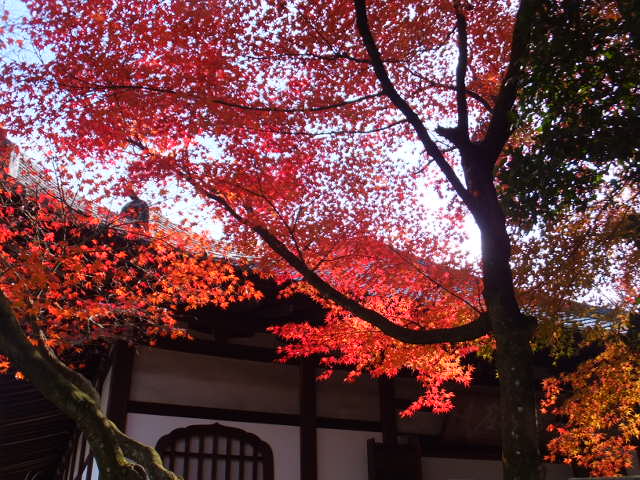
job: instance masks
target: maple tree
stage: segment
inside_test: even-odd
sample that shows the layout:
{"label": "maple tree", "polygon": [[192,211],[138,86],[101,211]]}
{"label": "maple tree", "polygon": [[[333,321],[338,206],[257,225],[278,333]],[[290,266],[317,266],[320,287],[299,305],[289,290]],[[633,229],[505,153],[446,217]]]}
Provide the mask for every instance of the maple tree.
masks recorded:
{"label": "maple tree", "polygon": [[[9,128],[28,137],[43,137],[71,157],[90,160],[100,166],[127,164],[126,180],[139,186],[152,181],[162,186],[172,179],[196,194],[222,221],[235,246],[258,252],[256,267],[317,299],[330,311],[323,326],[291,325],[276,332],[298,342],[287,349],[287,355],[323,354],[327,366],[342,362],[378,374],[393,374],[403,367],[415,369],[426,391],[413,407],[428,406],[441,411],[452,407],[442,382],[452,379],[468,384],[470,371],[459,359],[493,341],[501,392],[504,474],[506,479],[538,479],[540,467],[530,343],[536,320],[524,314],[517,301],[511,265],[511,241],[494,182],[495,169],[505,161],[504,147],[513,134],[516,101],[536,23],[546,7],[542,0],[504,1],[410,1],[242,2],[233,0],[146,2],[48,0],[27,2],[32,13],[23,26],[34,48],[48,52],[40,61],[8,61],[2,69],[8,88],[2,94],[2,110]],[[462,246],[464,214],[470,214],[480,230],[481,261],[470,262]],[[445,206],[433,206],[427,191],[438,192]]]}
{"label": "maple tree", "polygon": [[151,341],[160,336],[180,337],[188,334],[176,325],[176,317],[198,307],[214,305],[224,309],[230,302],[261,298],[261,294],[239,272],[238,267],[205,253],[211,252],[212,244],[192,234],[169,230],[153,223],[146,229],[102,208],[92,215],[91,204],[71,202],[69,192],[56,189],[44,171],[28,166],[17,179],[3,172],[0,181],[0,310],[2,317],[0,334],[0,371],[6,373],[11,367],[20,378],[25,375],[50,400],[77,423],[85,432],[101,470],[109,478],[138,478],[139,472],[127,458],[133,458],[149,471],[166,478],[178,478],[164,468],[157,453],[123,434],[106,417],[100,407],[99,394],[83,376],[62,362],[88,346],[103,348],[116,339],[130,341]]}
{"label": "maple tree", "polygon": [[[548,445],[551,459],[576,464],[596,475],[620,475],[630,464],[638,437],[636,413],[638,402],[637,382],[628,368],[637,362],[637,351],[626,344],[640,303],[638,269],[640,263],[638,181],[638,113],[640,98],[636,87],[638,44],[638,2],[549,2],[534,28],[531,60],[526,65],[528,76],[520,93],[518,142],[511,147],[512,155],[499,175],[508,188],[501,189],[503,203],[509,215],[514,239],[514,270],[522,304],[531,304],[540,321],[535,341],[554,356],[577,356],[587,361],[556,378],[546,379],[544,410],[557,414],[553,430],[557,436]],[[569,328],[557,319],[576,321],[580,329]]]}
{"label": "maple tree", "polygon": [[640,425],[637,411],[639,394],[637,345],[631,346],[620,338],[610,338],[601,353],[581,364],[576,371],[545,380],[545,397],[542,403],[544,413],[548,411],[564,419],[560,425],[550,424],[549,430],[558,434],[549,443],[549,459],[553,461],[561,457],[589,470],[594,476],[606,476],[619,475],[632,466],[636,440],[640,435]]}
{"label": "maple tree", "polygon": [[[572,365],[559,376],[544,380],[545,398],[542,411],[556,415],[552,429],[555,436],[548,444],[549,459],[556,462],[559,458],[590,470],[593,475],[616,475],[630,465],[638,436],[637,423],[637,406],[640,402],[633,370],[638,360],[635,318],[637,323],[640,292],[638,233],[628,226],[638,206],[636,197],[627,200],[605,197],[580,215],[572,214],[565,218],[554,215],[554,219],[543,225],[544,236],[516,242],[514,271],[516,280],[523,289],[518,293],[521,304],[538,313],[539,324],[535,337],[536,344],[558,360],[567,357],[583,360],[578,366]],[[576,294],[591,300],[600,298],[600,304],[575,302]]]}
{"label": "maple tree", "polygon": [[[556,415],[553,431],[557,436],[548,445],[551,461],[560,458],[590,470],[593,475],[617,475],[631,465],[638,438],[637,410],[640,400],[633,371],[638,360],[637,343],[637,317],[640,304],[640,249],[637,219],[637,213],[640,208],[637,185],[632,182],[610,184],[606,182],[599,190],[599,199],[588,206],[575,206],[563,214],[553,213],[552,218],[535,225],[540,234],[515,241],[514,270],[516,281],[523,288],[519,293],[520,302],[538,313],[539,323],[535,341],[557,358],[576,357],[585,361],[555,378],[545,379],[543,409]],[[587,302],[575,303],[576,295],[584,298]]]}

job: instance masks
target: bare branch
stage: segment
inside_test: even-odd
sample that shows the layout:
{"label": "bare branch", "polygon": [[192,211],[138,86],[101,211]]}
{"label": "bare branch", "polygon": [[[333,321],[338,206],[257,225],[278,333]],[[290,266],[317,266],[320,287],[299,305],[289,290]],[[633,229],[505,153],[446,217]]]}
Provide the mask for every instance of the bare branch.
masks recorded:
{"label": "bare branch", "polygon": [[353,129],[355,130],[337,130],[329,131],[311,132],[303,130],[264,129],[261,129],[244,126],[240,127],[248,130],[269,133],[288,135],[311,136],[349,135],[355,135],[376,133],[390,129],[402,124],[407,123],[407,121],[404,117],[403,119],[394,121],[386,125],[380,127],[362,130]]}
{"label": "bare branch", "polygon": [[320,112],[332,109],[349,106],[351,105],[382,96],[384,92],[377,92],[375,93],[362,96],[357,98],[331,104],[312,107],[291,108],[281,107],[255,106],[245,105],[227,101],[214,99],[212,103],[239,109],[245,110],[284,113],[307,113]]}
{"label": "bare branch", "polygon": [[[425,77],[412,69],[409,69],[409,72],[413,75],[421,79],[424,85],[435,88],[440,88],[446,90],[450,90],[455,91],[457,86],[431,80],[430,80]],[[467,95],[480,103],[488,112],[492,112],[493,107],[492,107],[490,102],[482,96],[476,92],[467,88],[466,87],[465,91]]]}
{"label": "bare branch", "polygon": [[474,200],[440,150],[430,136],[423,122],[412,108],[400,95],[393,84],[382,61],[381,56],[369,27],[365,0],[354,0],[356,15],[356,21],[358,30],[371,60],[373,69],[382,87],[382,91],[405,116],[416,132],[418,138],[423,144],[428,154],[432,157],[455,191],[468,208],[473,209]]}
{"label": "bare branch", "polygon": [[[311,113],[324,111],[348,106],[383,96],[384,92],[377,92],[375,93],[331,104],[308,107],[295,108],[275,106],[249,105],[238,103],[220,99],[208,99],[211,103],[238,109],[242,110],[266,112],[281,113]],[[104,91],[129,90],[138,90],[159,93],[190,96],[189,94],[172,89],[152,86],[135,84],[127,85],[105,84],[88,83],[87,88]],[[66,85],[67,88],[75,88],[71,86]]]}
{"label": "bare branch", "polygon": [[[317,60],[326,61],[332,61],[347,60],[361,64],[372,64],[369,59],[358,58],[338,51],[337,52],[330,54],[299,53],[295,52],[287,52],[276,55],[258,55],[260,56],[252,55],[245,57],[247,58],[257,60],[266,60],[282,58],[284,59],[295,58],[302,60],[306,60],[313,61]],[[406,60],[388,58],[383,60],[384,63],[400,63]]]}
{"label": "bare branch", "polygon": [[412,267],[418,274],[426,279],[431,282],[443,291],[464,303],[477,313],[482,315],[482,313],[478,308],[463,297],[447,287],[430,275],[408,258],[401,252],[393,247],[389,246],[390,249],[406,263]]}

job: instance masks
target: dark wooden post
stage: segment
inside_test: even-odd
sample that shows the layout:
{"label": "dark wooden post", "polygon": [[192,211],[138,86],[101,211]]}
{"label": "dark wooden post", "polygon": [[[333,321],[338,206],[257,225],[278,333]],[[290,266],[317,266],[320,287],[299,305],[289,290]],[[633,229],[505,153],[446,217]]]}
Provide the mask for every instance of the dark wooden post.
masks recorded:
{"label": "dark wooden post", "polygon": [[317,480],[317,436],[316,432],[317,424],[316,375],[315,367],[316,363],[314,358],[305,358],[301,360],[300,369],[300,440],[301,480]]}
{"label": "dark wooden post", "polygon": [[115,423],[118,428],[124,432],[126,428],[127,406],[129,400],[135,349],[123,341],[118,341],[114,346],[112,353],[111,381],[109,395],[107,406],[107,416]]}
{"label": "dark wooden post", "polygon": [[394,480],[398,479],[409,480],[418,480],[422,479],[421,466],[421,457],[419,449],[416,445],[398,445],[397,413],[395,406],[395,395],[394,380],[382,375],[378,380],[380,419],[383,441],[377,444],[372,438],[367,443],[369,475],[369,480]]}
{"label": "dark wooden post", "polygon": [[383,441],[384,445],[392,446],[397,444],[397,417],[394,402],[395,393],[394,388],[393,379],[383,375],[378,379],[379,393],[379,398],[380,418]]}

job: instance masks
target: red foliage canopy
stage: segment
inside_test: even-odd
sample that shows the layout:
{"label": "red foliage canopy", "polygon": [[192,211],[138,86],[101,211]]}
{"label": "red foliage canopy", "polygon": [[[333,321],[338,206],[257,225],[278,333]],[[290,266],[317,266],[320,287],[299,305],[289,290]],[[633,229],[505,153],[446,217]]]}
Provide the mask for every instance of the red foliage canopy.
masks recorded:
{"label": "red foliage canopy", "polygon": [[[446,194],[442,179],[419,154],[412,128],[379,85],[361,37],[354,35],[355,14],[352,1],[340,0],[320,5],[307,2],[134,2],[53,0],[27,3],[33,14],[27,24],[34,46],[51,50],[43,62],[7,63],[3,73],[21,87],[2,97],[20,116],[12,120],[11,127],[26,134],[47,136],[61,151],[105,165],[127,162],[127,180],[139,186],[150,181],[163,184],[172,178],[194,190],[224,221],[233,246],[259,252],[258,268],[284,280],[300,278],[300,273],[268,247],[280,246],[290,252],[303,269],[329,283],[335,291],[400,326],[413,330],[454,327],[469,323],[484,309],[477,272],[460,246],[464,237],[462,203]],[[465,17],[466,41],[470,46],[466,89],[468,128],[481,135],[506,68],[515,7],[507,2],[478,2],[472,7],[463,2],[393,2],[371,2],[367,14],[394,87],[424,119],[438,119],[446,126],[457,103],[453,63],[460,44],[453,32]],[[441,412],[452,407],[441,385],[449,379],[468,384],[471,369],[459,361],[479,343],[414,346],[391,339],[307,283],[296,283],[294,289],[304,289],[330,309],[325,326],[293,325],[274,331],[299,343],[285,350],[288,356],[323,353],[326,364],[345,363],[380,374],[395,374],[402,366],[416,370],[428,393],[414,407],[429,405]],[[439,154],[438,163],[453,173],[459,160],[455,155]],[[434,185],[446,199],[434,204],[425,187]],[[255,244],[255,227],[267,232],[272,240]]]}
{"label": "red foliage canopy", "polygon": [[[13,312],[26,330],[36,339],[41,339],[63,357],[90,344],[105,343],[117,338],[148,341],[162,335],[183,336],[187,333],[176,325],[176,314],[203,306],[214,305],[224,308],[231,302],[261,297],[251,284],[239,274],[240,270],[226,260],[206,255],[213,245],[194,235],[160,228],[153,221],[149,229],[144,229],[121,216],[100,208],[93,213],[90,204],[72,199],[68,191],[51,189],[53,184],[44,171],[32,170],[28,176],[23,170],[17,179],[4,173],[0,181],[0,289],[11,302]],[[2,369],[8,368],[8,362],[2,362]]]}

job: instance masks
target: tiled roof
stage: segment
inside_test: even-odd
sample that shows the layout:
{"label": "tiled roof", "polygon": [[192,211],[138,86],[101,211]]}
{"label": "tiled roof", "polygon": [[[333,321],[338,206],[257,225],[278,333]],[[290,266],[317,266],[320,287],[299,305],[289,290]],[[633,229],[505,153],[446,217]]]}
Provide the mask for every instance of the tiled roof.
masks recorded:
{"label": "tiled roof", "polygon": [[[108,210],[99,204],[81,197],[60,184],[50,172],[43,168],[21,153],[15,145],[5,139],[5,144],[9,144],[9,152],[8,165],[9,174],[28,190],[36,194],[46,193],[62,200],[71,208],[102,219],[110,224],[117,223],[120,217],[119,213]],[[190,230],[171,221],[160,213],[159,209],[153,207],[150,211],[150,228],[155,235],[171,237],[177,234],[181,234],[187,237],[194,235]],[[219,258],[231,261],[249,260],[248,256],[232,251],[226,243],[209,240],[206,249],[209,254]],[[0,162],[2,162],[2,155],[0,151]]]}

